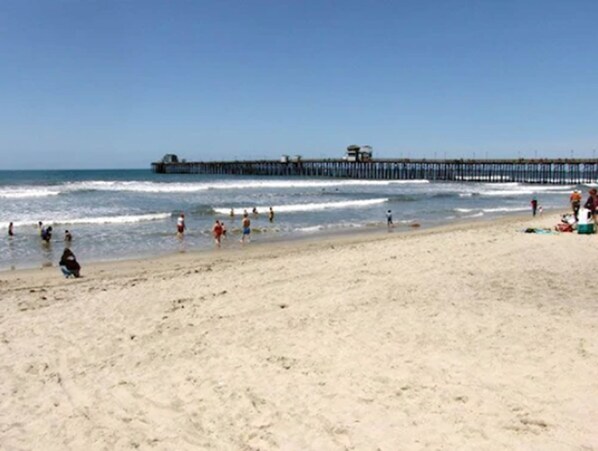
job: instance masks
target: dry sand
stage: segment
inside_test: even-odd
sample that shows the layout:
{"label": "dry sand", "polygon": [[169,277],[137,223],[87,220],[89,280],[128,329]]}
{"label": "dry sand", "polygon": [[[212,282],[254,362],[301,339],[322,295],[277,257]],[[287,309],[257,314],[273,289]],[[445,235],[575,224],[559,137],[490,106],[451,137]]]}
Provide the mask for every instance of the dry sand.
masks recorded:
{"label": "dry sand", "polygon": [[559,220],[555,214],[536,220],[518,218],[425,231],[248,246],[244,250],[182,255],[141,261],[84,266],[82,280],[64,280],[56,268],[0,273],[0,448],[4,450],[200,449],[369,450],[437,449],[450,450],[598,450],[598,348],[597,275],[598,237],[573,234],[537,235],[520,233],[527,226],[552,225]]}

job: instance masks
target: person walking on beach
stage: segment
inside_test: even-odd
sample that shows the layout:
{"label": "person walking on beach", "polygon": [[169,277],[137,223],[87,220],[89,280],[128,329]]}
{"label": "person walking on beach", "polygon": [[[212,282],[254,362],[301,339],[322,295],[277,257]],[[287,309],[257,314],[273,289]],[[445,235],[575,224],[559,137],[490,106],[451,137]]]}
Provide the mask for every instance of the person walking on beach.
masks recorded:
{"label": "person walking on beach", "polygon": [[387,210],[386,214],[387,224],[387,229],[389,229],[393,228],[393,223],[392,214],[391,210]]}
{"label": "person walking on beach", "polygon": [[531,201],[532,213],[533,217],[535,217],[537,212],[538,202],[536,198],[534,197]]}
{"label": "person walking on beach", "polygon": [[576,222],[578,221],[579,210],[581,205],[582,195],[581,196],[581,191],[577,190],[574,190],[570,196],[570,201],[574,217]]}
{"label": "person walking on beach", "polygon": [[186,229],[184,213],[181,213],[177,220],[177,237],[182,238]]}
{"label": "person walking on beach", "polygon": [[14,236],[13,227],[13,222],[10,222],[8,228],[8,236],[10,237]]}
{"label": "person walking on beach", "polygon": [[274,216],[274,212],[272,207],[269,207],[268,218],[270,223],[273,223]]}
{"label": "person walking on beach", "polygon": [[240,242],[243,243],[247,240],[247,242],[250,242],[250,235],[251,231],[250,227],[251,223],[248,215],[246,211],[243,216],[242,225],[242,236]]}
{"label": "person walking on beach", "polygon": [[215,243],[216,243],[217,247],[221,247],[221,238],[223,233],[223,229],[222,225],[219,220],[216,220],[213,226],[212,231]]}

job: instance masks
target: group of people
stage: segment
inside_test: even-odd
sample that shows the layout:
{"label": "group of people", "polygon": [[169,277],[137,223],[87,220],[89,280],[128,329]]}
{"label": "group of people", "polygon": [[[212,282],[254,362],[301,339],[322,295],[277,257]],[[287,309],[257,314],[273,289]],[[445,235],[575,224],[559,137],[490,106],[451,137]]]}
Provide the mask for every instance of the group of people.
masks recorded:
{"label": "group of people", "polygon": [[[598,190],[595,188],[591,188],[588,192],[588,197],[584,205],[584,209],[588,210],[590,217],[586,219],[593,219],[594,223],[598,226]],[[579,221],[579,214],[581,207],[582,198],[582,194],[580,190],[575,190],[570,196],[570,200],[571,206],[576,223]]]}
{"label": "group of people", "polygon": [[[42,221],[39,221],[37,226],[39,235],[41,239],[44,243],[50,243],[53,233],[53,226],[44,226]],[[65,230],[64,238],[64,242],[68,245],[72,242],[73,236],[69,230]],[[14,227],[14,223],[10,222],[8,226],[8,236],[11,237],[15,236]]]}
{"label": "group of people", "polygon": [[[212,236],[217,247],[220,247],[222,242],[222,238],[226,237],[227,231],[226,227],[223,221],[216,219],[212,228]],[[251,234],[251,222],[248,211],[244,210],[241,223],[242,228],[241,229],[242,233],[240,241],[242,243],[249,242]],[[187,228],[186,226],[184,213],[181,213],[177,219],[177,236],[182,239]],[[269,207],[268,216],[269,223],[273,223],[274,219],[274,211],[272,207]],[[256,216],[259,214],[257,209],[255,206],[252,211],[253,215]],[[235,216],[234,209],[231,208],[230,213],[231,218]]]}
{"label": "group of people", "polygon": [[[270,223],[274,223],[274,212],[273,207],[269,207],[268,214],[268,218]],[[253,215],[257,217],[259,214],[257,207],[253,207],[252,212]],[[233,208],[231,208],[230,211],[229,216],[234,218],[235,214],[235,213]],[[246,210],[244,210],[244,212],[243,216],[247,215],[248,214]]]}
{"label": "group of people", "polygon": [[[69,230],[65,230],[64,240],[65,248],[63,253],[59,262],[60,269],[66,277],[80,277],[80,273],[81,267],[70,247],[73,237]],[[44,245],[49,245],[52,239],[53,231],[53,226],[44,226],[42,221],[39,221],[37,225],[39,235],[41,240]],[[15,237],[14,227],[14,223],[10,221],[8,228],[8,237]]]}

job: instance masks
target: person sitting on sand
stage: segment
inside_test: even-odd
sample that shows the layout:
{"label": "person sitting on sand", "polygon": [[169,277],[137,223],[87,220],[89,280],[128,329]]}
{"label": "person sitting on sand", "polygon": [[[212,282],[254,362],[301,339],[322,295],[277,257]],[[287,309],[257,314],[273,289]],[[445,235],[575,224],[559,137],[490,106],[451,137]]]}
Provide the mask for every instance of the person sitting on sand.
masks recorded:
{"label": "person sitting on sand", "polygon": [[60,268],[63,273],[67,278],[73,276],[77,278],[80,277],[80,265],[77,261],[75,256],[69,248],[65,248],[59,263]]}

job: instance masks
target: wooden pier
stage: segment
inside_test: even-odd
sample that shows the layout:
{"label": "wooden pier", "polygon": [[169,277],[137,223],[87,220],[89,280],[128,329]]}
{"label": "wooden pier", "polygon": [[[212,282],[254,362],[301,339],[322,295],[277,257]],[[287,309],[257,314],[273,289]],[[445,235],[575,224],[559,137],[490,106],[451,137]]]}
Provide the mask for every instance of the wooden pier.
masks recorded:
{"label": "wooden pier", "polygon": [[246,161],[178,162],[152,162],[152,171],[162,174],[197,174],[261,176],[292,176],[392,180],[413,180],[422,179],[433,181],[510,182],[545,184],[578,184],[598,182],[598,159],[511,159],[477,160],[378,159],[366,162],[352,162],[341,159],[311,159],[313,160],[282,161],[268,160]]}

